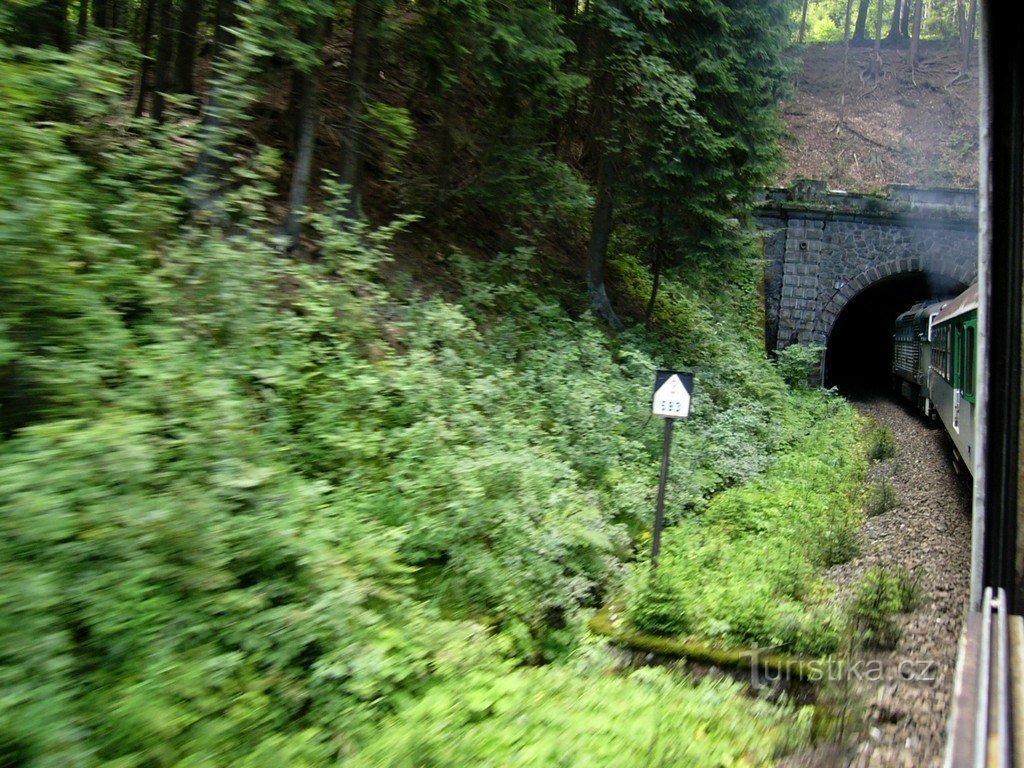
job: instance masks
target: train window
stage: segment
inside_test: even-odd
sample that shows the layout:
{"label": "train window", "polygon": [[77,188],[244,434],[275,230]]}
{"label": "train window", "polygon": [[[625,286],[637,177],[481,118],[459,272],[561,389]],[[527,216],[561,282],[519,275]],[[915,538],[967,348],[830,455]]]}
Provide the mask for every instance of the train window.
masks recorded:
{"label": "train window", "polygon": [[949,326],[945,326],[941,328],[942,350],[939,370],[944,379],[949,381],[951,377],[950,372],[950,362],[951,358],[949,346],[950,342]]}
{"label": "train window", "polygon": [[963,377],[963,385],[964,397],[971,402],[975,401],[976,342],[976,321],[972,320],[964,324]]}
{"label": "train window", "polygon": [[961,389],[962,342],[962,327],[955,320],[950,329],[950,341],[951,353],[949,357],[947,368],[949,373],[948,378],[954,389],[958,390]]}
{"label": "train window", "polygon": [[931,363],[933,370],[943,377],[948,379],[947,366],[947,328],[944,326],[932,329],[932,342]]}

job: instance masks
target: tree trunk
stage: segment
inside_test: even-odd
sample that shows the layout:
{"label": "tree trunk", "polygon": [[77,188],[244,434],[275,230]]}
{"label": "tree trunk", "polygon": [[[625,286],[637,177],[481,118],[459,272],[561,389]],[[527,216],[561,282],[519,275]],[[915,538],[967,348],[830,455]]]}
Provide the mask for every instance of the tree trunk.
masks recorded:
{"label": "tree trunk", "polygon": [[971,0],[968,17],[964,26],[964,32],[962,36],[962,40],[960,76],[966,75],[969,70],[971,61],[971,55],[975,30],[977,9],[977,0]]}
{"label": "tree trunk", "polygon": [[652,278],[652,288],[645,314],[645,322],[649,322],[652,316],[655,307],[660,284],[664,255],[664,201],[659,199],[657,214],[657,223],[656,236],[651,246]]}
{"label": "tree trunk", "polygon": [[111,0],[93,0],[92,4],[93,16],[93,24],[96,28],[105,29],[109,28],[109,21],[108,6]]}
{"label": "tree trunk", "polygon": [[207,103],[200,129],[201,150],[192,174],[193,187],[199,192],[193,195],[193,207],[202,208],[208,206],[214,198],[214,180],[223,174],[223,149],[217,139],[224,125],[221,110],[224,94],[217,70],[227,58],[233,42],[233,34],[230,30],[236,26],[236,0],[217,0],[215,12],[216,20],[213,57]]}
{"label": "tree trunk", "polygon": [[77,26],[77,40],[84,40],[88,31],[89,9],[89,4],[88,0],[79,0]]}
{"label": "tree trunk", "polygon": [[798,43],[803,44],[805,40],[806,24],[808,10],[809,0],[803,0],[801,18],[798,35]]}
{"label": "tree trunk", "polygon": [[[599,28],[595,34],[593,53],[598,74],[592,81],[591,106],[588,124],[592,129],[591,135],[596,156],[596,196],[590,231],[588,251],[587,284],[591,304],[597,316],[616,331],[625,327],[612,308],[607,292],[605,280],[608,247],[613,224],[615,169],[615,158],[609,145],[613,130],[614,97],[616,89],[614,74],[604,61],[612,50],[613,42],[608,30]],[[615,11],[621,11],[621,2],[610,0],[609,4]]]}
{"label": "tree trunk", "polygon": [[860,0],[853,37],[851,38],[851,42],[858,44],[863,44],[866,40],[866,25],[870,0]]}
{"label": "tree trunk", "polygon": [[145,0],[143,11],[141,38],[141,53],[142,59],[140,73],[138,96],[134,113],[136,117],[140,117],[144,114],[147,97],[151,89],[149,81],[149,74],[152,62],[150,55],[152,48],[154,6],[155,0]]}
{"label": "tree trunk", "polygon": [[965,4],[964,0],[956,0],[955,15],[959,39],[961,50],[965,44],[966,28],[966,19]]}
{"label": "tree trunk", "polygon": [[213,60],[224,57],[225,50],[233,43],[233,35],[230,31],[237,23],[235,8],[235,0],[217,0],[215,8],[215,24]]}
{"label": "tree trunk", "polygon": [[882,29],[883,24],[884,4],[884,0],[878,0],[875,31],[874,46],[874,58],[868,72],[869,76],[875,79],[882,77],[883,68],[881,55]]}
{"label": "tree trunk", "polygon": [[844,55],[840,91],[839,118],[837,126],[837,136],[845,123],[845,107],[849,58],[850,42],[850,31],[853,0],[847,0],[844,29]]}
{"label": "tree trunk", "polygon": [[362,219],[361,193],[359,188],[363,161],[363,116],[365,108],[368,64],[370,55],[370,44],[378,14],[380,0],[356,0],[353,12],[351,53],[348,70],[348,91],[346,95],[346,117],[341,137],[342,155],[339,166],[339,183],[347,188],[347,197],[343,210],[344,215],[351,220]]}
{"label": "tree trunk", "polygon": [[12,10],[12,33],[8,39],[19,45],[36,48],[47,45],[51,45],[61,50],[67,50],[70,46],[70,32],[67,21],[67,0],[44,0],[39,3]]}
{"label": "tree trunk", "polygon": [[607,253],[612,227],[613,211],[614,160],[606,150],[599,159],[596,200],[591,229],[588,256],[587,284],[592,306],[597,315],[616,331],[625,327],[612,308],[605,285]]}
{"label": "tree trunk", "polygon": [[175,90],[180,93],[191,94],[195,92],[193,76],[198,28],[202,16],[203,6],[203,0],[182,0],[179,26],[177,32],[174,71],[174,81]]}
{"label": "tree trunk", "polygon": [[915,4],[912,35],[910,53],[910,60],[912,69],[915,68],[919,60],[919,47],[922,22],[923,0],[915,0]]}
{"label": "tree trunk", "polygon": [[317,97],[320,66],[319,58],[327,22],[321,21],[316,27],[300,31],[300,40],[317,46],[318,64],[307,73],[297,71],[294,83],[300,90],[297,102],[296,152],[288,203],[288,213],[284,229],[287,240],[286,249],[290,251],[297,246],[301,233],[302,215],[306,202],[310,181],[318,120],[318,110]]}
{"label": "tree trunk", "polygon": [[173,27],[173,0],[157,0],[159,4],[157,16],[158,25],[158,36],[155,66],[155,80],[151,116],[158,124],[164,120],[165,96],[172,88],[171,69],[173,58],[174,32]]}
{"label": "tree trunk", "polygon": [[892,18],[886,40],[890,44],[897,44],[901,38],[900,32],[902,19],[904,14],[904,10],[907,0],[895,0]]}

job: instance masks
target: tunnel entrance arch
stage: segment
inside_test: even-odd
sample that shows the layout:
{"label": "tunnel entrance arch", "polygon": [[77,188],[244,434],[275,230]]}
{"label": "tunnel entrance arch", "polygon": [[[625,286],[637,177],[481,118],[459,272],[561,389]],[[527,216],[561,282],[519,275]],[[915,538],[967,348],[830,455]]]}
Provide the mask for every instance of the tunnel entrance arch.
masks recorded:
{"label": "tunnel entrance arch", "polygon": [[807,182],[786,190],[771,188],[758,208],[757,219],[762,235],[764,266],[765,345],[769,352],[779,351],[795,343],[825,344],[847,304],[873,284],[887,282],[896,276],[918,272],[945,276],[965,285],[973,282],[977,268],[977,220],[976,193],[972,190],[930,189],[893,186],[885,197],[826,191],[823,184]]}
{"label": "tunnel entrance arch", "polygon": [[826,386],[836,386],[845,394],[857,396],[887,390],[891,382],[892,335],[896,317],[917,303],[953,297],[966,289],[968,282],[964,275],[924,270],[897,271],[893,269],[873,280],[871,275],[860,275],[851,282],[851,287],[842,298],[835,296],[823,316],[826,351],[824,361],[824,382]]}

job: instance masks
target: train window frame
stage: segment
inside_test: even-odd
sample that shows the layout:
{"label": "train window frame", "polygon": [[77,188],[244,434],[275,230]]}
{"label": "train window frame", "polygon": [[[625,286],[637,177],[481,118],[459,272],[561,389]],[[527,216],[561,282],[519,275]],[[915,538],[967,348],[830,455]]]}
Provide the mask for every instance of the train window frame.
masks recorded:
{"label": "train window frame", "polygon": [[947,362],[948,356],[948,326],[944,325],[939,325],[932,329],[931,367],[934,372],[948,382]]}
{"label": "train window frame", "polygon": [[958,323],[953,323],[952,328],[953,346],[952,361],[952,371],[950,372],[949,383],[953,385],[953,390],[958,391],[963,391],[964,371],[964,334],[963,327]]}
{"label": "train window frame", "polygon": [[973,404],[976,402],[976,372],[977,334],[977,319],[971,319],[963,322],[964,336],[963,375],[962,388],[964,398]]}

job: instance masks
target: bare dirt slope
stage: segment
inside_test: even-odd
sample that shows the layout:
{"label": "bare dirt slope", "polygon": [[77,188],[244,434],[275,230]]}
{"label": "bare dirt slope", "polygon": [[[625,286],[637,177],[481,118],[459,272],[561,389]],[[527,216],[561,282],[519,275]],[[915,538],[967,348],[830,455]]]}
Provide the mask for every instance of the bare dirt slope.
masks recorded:
{"label": "bare dirt slope", "polygon": [[826,178],[831,188],[852,191],[881,191],[891,182],[931,186],[973,187],[977,185],[978,68],[959,75],[959,50],[945,43],[929,41],[923,43],[921,63],[911,72],[908,49],[882,49],[883,72],[880,78],[872,79],[866,74],[874,55],[873,48],[850,48],[848,54],[843,44],[819,44],[807,46],[796,53],[792,98],[783,103],[782,116],[786,126],[782,147],[787,166],[775,181],[784,185],[797,178]]}

